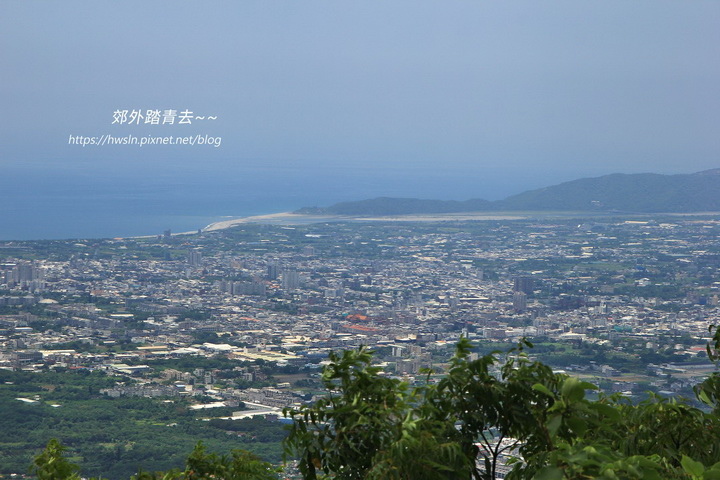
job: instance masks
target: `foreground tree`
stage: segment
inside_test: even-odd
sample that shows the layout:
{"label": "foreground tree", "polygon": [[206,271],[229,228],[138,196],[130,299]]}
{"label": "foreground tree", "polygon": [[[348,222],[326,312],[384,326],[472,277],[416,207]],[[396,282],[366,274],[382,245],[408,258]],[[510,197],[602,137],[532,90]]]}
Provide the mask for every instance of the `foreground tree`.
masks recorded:
{"label": "foreground tree", "polygon": [[[203,444],[199,442],[187,459],[185,471],[173,470],[166,472],[140,472],[130,480],[203,480],[207,479],[226,480],[277,480],[279,470],[251,453],[243,450],[234,450],[230,456],[222,456],[212,453],[207,453]],[[41,480],[80,480],[78,473],[80,468],[66,460],[63,455],[64,447],[55,439],[51,439],[45,450],[35,458],[31,471]]]}
{"label": "foreground tree", "polygon": [[285,446],[288,456],[297,456],[299,468],[305,479],[315,479],[326,475],[340,479],[376,478],[381,479],[406,478],[411,479],[468,478],[472,467],[458,440],[453,424],[427,410],[434,406],[422,401],[423,390],[409,390],[407,385],[397,380],[380,375],[380,369],[370,365],[372,355],[366,348],[329,354],[331,363],[324,369],[322,380],[330,395],[311,406],[285,410],[285,415],[295,419]]}
{"label": "foreground tree", "polygon": [[[331,355],[322,379],[330,394],[313,405],[284,411],[294,422],[286,443],[286,456],[297,456],[304,479],[495,479],[503,455],[511,454],[509,479],[602,479],[720,478],[720,422],[716,414],[704,412],[684,403],[654,396],[636,405],[620,395],[586,399],[587,390],[598,390],[595,385],[554,372],[545,364],[530,361],[525,354],[526,341],[505,354],[501,363],[499,351],[471,361],[471,343],[464,338],[459,343],[447,375],[440,382],[413,389],[399,380],[383,376],[378,368],[371,365],[371,354],[366,348]],[[698,396],[713,406],[720,390],[712,390],[720,381],[714,375],[697,390],[706,394]]]}
{"label": "foreground tree", "polygon": [[[321,378],[329,394],[312,405],[284,411],[294,421],[285,442],[286,458],[296,460],[303,479],[484,480],[498,478],[498,467],[505,462],[513,467],[507,479],[559,480],[564,479],[720,479],[720,374],[714,373],[695,389],[698,398],[712,410],[708,413],[681,401],[652,396],[636,405],[623,396],[597,394],[597,399],[587,399],[586,392],[598,390],[595,385],[553,371],[545,364],[530,361],[524,350],[531,345],[524,341],[506,353],[495,352],[473,360],[471,342],[462,338],[445,377],[433,384],[429,375],[424,385],[414,388],[397,379],[386,377],[372,362],[372,353],[366,348],[332,354]],[[187,460],[185,470],[137,474],[135,480],[264,480],[277,479],[278,470],[247,452],[235,451],[229,457],[207,453],[200,443]],[[79,468],[63,458],[63,447],[54,439],[35,460],[32,471],[40,480],[77,480]],[[716,330],[707,354],[714,363],[720,361],[720,333]]]}
{"label": "foreground tree", "polygon": [[51,439],[43,452],[36,456],[31,467],[31,473],[35,475],[40,480],[79,480],[78,471],[79,473],[79,467],[64,458],[63,453],[65,449],[57,439]]}

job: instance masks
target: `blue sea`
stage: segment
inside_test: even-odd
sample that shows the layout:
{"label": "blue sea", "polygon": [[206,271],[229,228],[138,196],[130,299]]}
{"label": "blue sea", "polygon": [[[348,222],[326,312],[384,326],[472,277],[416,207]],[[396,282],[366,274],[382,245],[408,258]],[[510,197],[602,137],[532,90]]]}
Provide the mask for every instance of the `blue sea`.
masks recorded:
{"label": "blue sea", "polygon": [[272,182],[238,184],[215,178],[176,178],[142,177],[64,176],[56,174],[52,175],[38,174],[26,177],[25,181],[10,181],[8,177],[0,178],[0,188],[3,192],[0,213],[0,240],[27,240],[93,238],[109,238],[161,234],[168,229],[175,233],[196,231],[214,222],[245,216],[291,211],[311,204],[332,203],[333,199],[314,195],[303,195],[300,189],[275,189]]}
{"label": "blue sea", "polygon": [[175,233],[199,230],[213,222],[240,217],[290,211],[307,206],[328,206],[336,202],[359,200],[384,196],[462,200],[472,198],[497,199],[523,190],[530,185],[515,181],[508,183],[488,175],[401,168],[393,169],[357,168],[353,169],[252,167],[239,170],[192,171],[177,169],[124,171],[117,167],[103,171],[99,168],[4,168],[1,177],[0,240],[81,239],[157,235],[168,229]]}

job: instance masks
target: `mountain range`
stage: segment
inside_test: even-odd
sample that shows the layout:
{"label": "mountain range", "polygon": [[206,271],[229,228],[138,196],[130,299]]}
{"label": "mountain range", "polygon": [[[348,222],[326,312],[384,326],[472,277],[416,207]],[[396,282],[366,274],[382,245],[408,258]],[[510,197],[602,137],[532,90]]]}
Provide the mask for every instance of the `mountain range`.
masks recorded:
{"label": "mountain range", "polygon": [[304,214],[365,215],[387,215],[449,213],[488,211],[579,211],[641,213],[684,213],[720,211],[720,168],[689,174],[666,175],[649,173],[635,174],[613,174],[591,178],[584,178],[525,192],[496,201],[473,199],[462,201],[382,197],[366,200],[337,203],[328,207],[306,207],[295,212]]}

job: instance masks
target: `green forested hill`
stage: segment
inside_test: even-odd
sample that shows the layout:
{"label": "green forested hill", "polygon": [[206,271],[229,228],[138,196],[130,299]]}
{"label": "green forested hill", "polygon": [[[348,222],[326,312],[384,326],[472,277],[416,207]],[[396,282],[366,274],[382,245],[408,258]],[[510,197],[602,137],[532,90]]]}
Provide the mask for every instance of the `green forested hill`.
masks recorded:
{"label": "green forested hill", "polygon": [[627,174],[615,174],[594,178],[580,179],[541,189],[529,191],[508,198],[496,204],[503,210],[611,210],[648,213],[716,211],[720,210],[720,174],[701,174],[687,175]]}
{"label": "green forested hill", "polygon": [[[261,419],[236,420],[229,428],[223,421],[200,421],[200,417],[209,416],[208,412],[190,410],[186,401],[178,399],[169,400],[133,397],[110,398],[99,393],[99,389],[113,385],[116,380],[101,373],[59,372],[43,372],[39,373],[0,371],[0,460],[0,474],[26,473],[33,457],[54,437],[67,447],[66,455],[82,467],[81,472],[84,477],[97,476],[112,479],[127,479],[141,467],[149,471],[181,468],[196,443],[202,440],[213,452],[228,453],[234,449],[241,448],[255,453],[267,461],[280,462],[281,442],[286,434],[282,424]],[[39,394],[42,398],[34,403],[19,401],[18,397],[31,399]]]}
{"label": "green forested hill", "polygon": [[585,178],[525,192],[497,201],[475,199],[464,201],[453,201],[383,197],[367,200],[339,203],[326,208],[303,208],[296,213],[316,213],[346,215],[388,215],[485,211],[612,211],[640,213],[685,213],[711,211],[720,211],[720,168],[692,174],[666,175],[648,173],[642,174],[614,174],[592,178]]}

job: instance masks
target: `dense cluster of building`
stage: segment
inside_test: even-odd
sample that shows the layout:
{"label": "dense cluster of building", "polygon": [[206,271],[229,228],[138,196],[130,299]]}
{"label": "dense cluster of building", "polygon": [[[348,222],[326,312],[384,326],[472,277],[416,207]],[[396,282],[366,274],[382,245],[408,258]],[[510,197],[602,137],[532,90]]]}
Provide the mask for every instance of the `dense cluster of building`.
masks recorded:
{"label": "dense cluster of building", "polygon": [[[0,367],[30,369],[57,367],[99,369],[136,378],[138,382],[106,390],[108,395],[167,396],[210,392],[218,398],[252,401],[277,407],[303,401],[307,390],[256,384],[265,373],[246,365],[272,365],[306,372],[310,378],[331,350],[368,345],[377,350],[386,373],[411,378],[426,366],[441,369],[461,335],[480,343],[514,342],[524,337],[620,348],[629,339],[652,351],[668,345],[674,355],[692,362],[703,353],[709,325],[718,323],[720,275],[720,222],[710,217],[678,217],[660,219],[542,219],[514,221],[415,223],[348,223],[284,226],[251,225],[210,233],[152,238],[33,243],[7,242],[0,247]],[[213,372],[169,374],[152,366],[153,361],[188,356],[221,357],[237,361],[237,375],[221,389]],[[571,364],[564,367],[603,376],[619,376],[617,369],[605,364]],[[652,365],[664,375],[683,366]]]}

